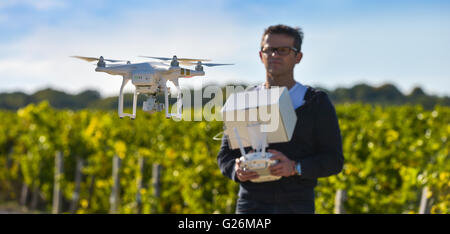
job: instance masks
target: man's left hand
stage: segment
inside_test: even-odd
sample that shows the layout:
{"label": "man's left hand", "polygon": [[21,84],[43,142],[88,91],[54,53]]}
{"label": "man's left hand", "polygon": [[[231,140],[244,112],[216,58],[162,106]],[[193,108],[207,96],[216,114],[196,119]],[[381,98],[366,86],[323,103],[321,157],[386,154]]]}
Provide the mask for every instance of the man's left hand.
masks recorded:
{"label": "man's left hand", "polygon": [[268,149],[268,152],[273,154],[273,156],[269,159],[274,160],[280,160],[278,161],[280,162],[275,165],[270,166],[269,169],[272,175],[276,176],[280,176],[287,177],[292,175],[295,174],[295,161],[291,160],[281,152],[274,150]]}

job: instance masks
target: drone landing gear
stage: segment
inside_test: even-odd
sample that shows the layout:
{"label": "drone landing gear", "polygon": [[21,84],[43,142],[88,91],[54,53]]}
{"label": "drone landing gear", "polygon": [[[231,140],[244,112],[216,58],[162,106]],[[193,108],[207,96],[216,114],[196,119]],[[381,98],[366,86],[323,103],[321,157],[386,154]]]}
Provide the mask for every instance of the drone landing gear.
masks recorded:
{"label": "drone landing gear", "polygon": [[182,116],[182,103],[181,92],[179,88],[177,87],[178,83],[177,81],[175,84],[178,90],[177,101],[176,105],[177,105],[177,114],[169,113],[169,104],[168,91],[167,85],[164,90],[165,96],[165,109],[166,119],[171,119],[169,118],[174,117],[177,119],[181,120]]}
{"label": "drone landing gear", "polygon": [[119,116],[121,119],[126,116],[130,117],[133,121],[136,117],[136,113],[137,97],[138,94],[136,88],[134,92],[133,103],[133,112],[132,114],[126,113],[123,112],[123,89],[130,79],[124,77],[123,80],[120,91],[118,107],[119,107]]}

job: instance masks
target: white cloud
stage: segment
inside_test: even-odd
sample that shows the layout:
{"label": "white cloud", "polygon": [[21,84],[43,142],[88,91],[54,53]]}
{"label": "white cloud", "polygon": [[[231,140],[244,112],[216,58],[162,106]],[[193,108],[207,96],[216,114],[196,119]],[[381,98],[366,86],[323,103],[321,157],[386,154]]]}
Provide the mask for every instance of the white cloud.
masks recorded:
{"label": "white cloud", "polygon": [[[62,25],[56,26],[41,26],[37,28],[29,35],[20,40],[11,43],[0,45],[0,49],[4,54],[0,59],[0,76],[5,78],[0,79],[1,90],[24,89],[24,81],[35,86],[35,89],[25,88],[30,92],[47,85],[71,92],[78,92],[89,87],[97,89],[104,95],[117,95],[121,82],[121,78],[117,76],[111,76],[104,73],[96,73],[93,66],[86,62],[68,57],[72,55],[97,56],[102,55],[107,58],[130,60],[134,62],[146,61],[137,55],[162,56],[171,56],[175,54],[181,57],[211,58],[216,62],[233,62],[236,55],[241,53],[245,50],[242,46],[240,35],[246,35],[243,29],[224,14],[206,12],[196,16],[186,17],[186,13],[176,11],[172,13],[183,18],[169,17],[164,13],[141,11],[135,11],[122,14],[121,18],[108,23],[85,17],[78,16]],[[206,78],[213,79],[220,76],[220,83],[233,79],[230,72],[225,68],[204,68],[207,72]],[[196,87],[201,83],[202,79],[191,79]],[[217,70],[213,78],[209,76],[211,70]],[[205,17],[210,19],[205,23],[201,23]],[[182,85],[192,81],[180,81]]]}
{"label": "white cloud", "polygon": [[[78,10],[58,24],[52,25],[40,25],[22,39],[0,45],[0,92],[6,90],[26,90],[30,93],[47,85],[70,92],[78,92],[86,88],[95,88],[105,95],[117,95],[121,82],[120,77],[95,72],[93,66],[83,61],[70,58],[71,55],[98,56],[115,59],[127,59],[133,62],[146,61],[137,55],[193,57],[214,59],[214,62],[233,63],[237,65],[213,68],[205,68],[207,76],[180,81],[180,85],[191,85],[196,87],[208,83],[246,82],[251,83],[264,81],[265,73],[257,55],[260,36],[264,26],[243,22],[238,18],[224,10],[221,5],[208,8],[190,6],[193,2],[185,2],[159,9],[132,9],[110,16],[94,15]],[[442,27],[449,22],[447,18],[438,25],[433,25],[437,19],[429,16],[424,19],[414,21],[414,16],[405,17],[385,15],[381,20],[374,15],[363,20],[332,22],[326,21],[301,25],[305,31],[304,58],[295,71],[295,78],[305,84],[312,85],[319,84],[328,88],[339,86],[350,86],[357,82],[367,82],[373,84],[388,82],[398,84],[402,91],[408,91],[414,86],[419,84],[438,94],[450,94],[449,69],[445,64],[450,61],[447,42],[450,38],[449,27]],[[1,8],[13,1],[1,2]]]}
{"label": "white cloud", "polygon": [[0,3],[0,9],[9,8],[19,6],[24,6],[32,8],[36,10],[43,11],[54,9],[62,8],[66,7],[66,2],[62,0],[37,0],[39,1],[33,0],[2,0]]}
{"label": "white cloud", "polygon": [[46,74],[52,67],[52,65],[53,61],[48,61],[42,60],[38,61],[22,60],[17,60],[9,59],[7,60],[0,60],[0,73],[14,73],[19,71],[23,74],[29,76],[39,75]]}

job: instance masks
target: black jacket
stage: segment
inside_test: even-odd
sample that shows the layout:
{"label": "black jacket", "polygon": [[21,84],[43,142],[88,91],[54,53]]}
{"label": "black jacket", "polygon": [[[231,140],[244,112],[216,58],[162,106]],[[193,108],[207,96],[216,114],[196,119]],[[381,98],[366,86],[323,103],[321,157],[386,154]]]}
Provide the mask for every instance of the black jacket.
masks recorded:
{"label": "black jacket", "polygon": [[[280,201],[307,200],[314,201],[314,188],[317,184],[317,177],[325,177],[339,173],[342,169],[344,160],[342,150],[342,141],[336,113],[333,105],[325,92],[308,87],[307,91],[304,98],[304,104],[295,110],[297,116],[297,120],[293,136],[289,142],[281,143],[269,144],[268,149],[274,149],[283,153],[292,160],[299,161],[301,165],[301,176],[296,176],[282,177],[280,180],[260,183],[246,182],[240,182],[235,175],[235,159],[241,156],[239,149],[230,150],[228,141],[224,135],[220,151],[217,157],[218,163],[222,173],[229,178],[240,183],[239,197],[256,200],[273,202]],[[251,147],[246,147],[246,152],[250,151]]]}

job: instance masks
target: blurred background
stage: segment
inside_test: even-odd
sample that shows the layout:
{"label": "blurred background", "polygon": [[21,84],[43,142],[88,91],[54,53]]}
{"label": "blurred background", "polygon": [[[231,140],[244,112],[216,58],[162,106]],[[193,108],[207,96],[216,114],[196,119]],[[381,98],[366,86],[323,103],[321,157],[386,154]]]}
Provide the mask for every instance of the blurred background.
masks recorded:
{"label": "blurred background", "polygon": [[[326,91],[336,106],[343,138],[345,165],[340,175],[320,179],[316,192],[316,213],[450,213],[450,165],[449,161],[450,109],[450,2],[438,0],[382,1],[371,2],[359,0],[277,1],[178,1],[174,4],[158,1],[137,1],[1,0],[0,8],[0,212],[73,213],[233,213],[238,185],[221,175],[216,162],[220,142],[211,139],[222,129],[222,122],[178,122],[167,120],[159,113],[150,115],[141,111],[134,122],[117,118],[117,97],[121,83],[121,77],[94,72],[95,67],[69,56],[76,55],[129,60],[133,62],[149,61],[137,56],[182,57],[208,58],[218,63],[235,63],[232,67],[205,68],[206,76],[180,80],[181,87],[200,93],[206,85],[252,85],[264,82],[265,72],[258,55],[262,33],[268,26],[281,23],[302,28],[305,35],[302,48],[305,57],[295,69],[295,80]],[[127,95],[127,106],[131,106],[131,96]],[[132,92],[134,88],[129,84],[125,90]],[[203,98],[203,105],[211,99]]]}

